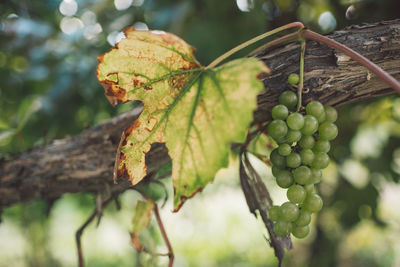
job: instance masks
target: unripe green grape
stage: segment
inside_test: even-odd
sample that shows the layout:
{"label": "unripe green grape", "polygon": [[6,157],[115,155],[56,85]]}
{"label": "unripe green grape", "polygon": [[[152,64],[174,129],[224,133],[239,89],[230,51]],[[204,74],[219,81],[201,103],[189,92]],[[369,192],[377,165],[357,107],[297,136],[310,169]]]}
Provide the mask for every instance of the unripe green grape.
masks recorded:
{"label": "unripe green grape", "polygon": [[280,171],[283,171],[283,169],[279,168],[275,165],[274,164],[271,168],[272,175],[275,177],[277,176]]}
{"label": "unripe green grape", "polygon": [[268,212],[268,216],[271,220],[275,222],[279,220],[279,206],[272,206],[269,210]]}
{"label": "unripe green grape", "polygon": [[287,125],[288,127],[293,130],[300,130],[304,125],[304,119],[303,115],[297,112],[294,112],[288,116],[287,121],[286,119]]}
{"label": "unripe green grape", "polygon": [[306,184],[308,185],[303,185],[303,187],[307,193],[307,194],[315,192],[314,191],[314,184]]}
{"label": "unripe green grape", "polygon": [[314,116],[310,115],[305,115],[304,118],[304,125],[302,129],[301,130],[302,134],[307,135],[311,135],[315,133],[318,129],[319,123],[318,125],[318,121]]}
{"label": "unripe green grape", "polygon": [[286,141],[290,143],[297,142],[301,139],[302,135],[300,131],[294,130],[289,129],[287,134],[285,138],[286,138]]}
{"label": "unripe green grape", "polygon": [[324,121],[326,116],[324,107],[320,102],[316,101],[312,101],[306,105],[306,114],[314,116],[320,123]]}
{"label": "unripe green grape", "polygon": [[311,169],[306,166],[303,165],[292,171],[294,181],[299,184],[305,185],[306,184],[310,184],[311,180]]}
{"label": "unripe green grape", "polygon": [[298,206],[290,202],[286,202],[282,204],[279,209],[279,216],[280,220],[289,222],[293,222],[294,221],[298,218],[299,214],[299,210]]}
{"label": "unripe green grape", "polygon": [[304,209],[312,213],[314,213],[320,211],[323,205],[323,202],[319,195],[314,193],[310,193],[312,194],[307,194],[306,198],[303,203],[302,206]]}
{"label": "unripe green grape", "polygon": [[299,238],[299,239],[304,238],[308,235],[310,231],[310,227],[307,225],[305,226],[297,226],[293,227],[292,231],[291,231],[294,237]]}
{"label": "unripe green grape", "polygon": [[330,142],[325,140],[319,140],[316,142],[315,143],[313,147],[313,150],[316,152],[322,152],[326,153],[329,152],[330,148]]}
{"label": "unripe green grape", "polygon": [[285,122],[281,120],[273,120],[273,121],[269,123],[267,129],[270,136],[275,139],[279,139],[282,138],[287,134],[288,128]]}
{"label": "unripe green grape", "polygon": [[302,186],[298,185],[295,184],[295,185],[290,186],[287,191],[287,197],[289,201],[296,204],[299,203],[303,202],[306,196],[306,192],[305,190]]}
{"label": "unripe green grape", "polygon": [[279,103],[284,105],[289,109],[290,109],[294,108],[297,104],[297,96],[294,92],[290,91],[284,91],[279,97]]}
{"label": "unripe green grape", "polygon": [[297,85],[299,83],[299,79],[300,79],[298,74],[294,73],[291,73],[288,77],[288,83],[292,85]]}
{"label": "unripe green grape", "polygon": [[322,171],[320,169],[316,169],[312,168],[311,171],[311,182],[312,184],[316,184],[320,182],[322,178]]}
{"label": "unripe green grape", "polygon": [[308,225],[311,221],[311,213],[303,209],[301,209],[299,215],[299,216],[295,222],[294,220],[294,224],[297,226],[304,226]]}
{"label": "unripe green grape", "polygon": [[313,147],[315,143],[314,137],[310,135],[306,135],[302,136],[302,137],[299,142],[300,147],[302,147],[304,149],[309,149],[313,148]]}
{"label": "unripe green grape", "polygon": [[278,151],[281,156],[288,156],[291,152],[292,150],[290,145],[286,144],[282,144],[278,147]]}
{"label": "unripe green grape", "polygon": [[311,165],[314,159],[314,154],[312,150],[310,149],[304,149],[300,151],[300,155],[302,164],[307,165]]}
{"label": "unripe green grape", "polygon": [[322,169],[326,168],[329,164],[330,163],[330,159],[328,155],[326,153],[322,152],[315,152],[314,154],[314,158],[313,162],[311,166],[314,168],[318,169]]}
{"label": "unripe green grape", "polygon": [[284,105],[280,104],[273,107],[271,113],[273,119],[278,120],[284,120],[288,117],[289,111],[287,107]]}
{"label": "unripe green grape", "polygon": [[270,160],[273,165],[279,168],[284,169],[286,165],[286,161],[285,157],[281,156],[278,151],[278,149],[275,149],[271,152],[270,156]]}
{"label": "unripe green grape", "polygon": [[334,123],[337,120],[338,114],[335,108],[334,108],[330,106],[325,106],[324,109],[325,107],[326,119],[324,119],[328,122]]}
{"label": "unripe green grape", "polygon": [[319,132],[318,132],[320,139],[329,141],[335,139],[338,133],[338,129],[336,125],[330,122],[323,122],[319,127]]}
{"label": "unripe green grape", "polygon": [[279,172],[278,173],[275,177],[276,177],[276,181],[279,187],[280,186],[282,188],[286,188],[290,187],[293,183],[294,182],[292,173],[290,171],[286,170],[283,170]]}
{"label": "unripe green grape", "polygon": [[289,167],[293,168],[297,168],[301,163],[301,158],[299,154],[295,152],[291,152],[286,158],[286,165]]}
{"label": "unripe green grape", "polygon": [[283,169],[280,168],[275,165],[274,164],[271,168],[271,171],[274,177],[276,177],[279,172],[283,170]]}
{"label": "unripe green grape", "polygon": [[274,224],[274,231],[277,236],[284,237],[288,235],[292,228],[292,224],[289,222],[279,220],[275,223]]}

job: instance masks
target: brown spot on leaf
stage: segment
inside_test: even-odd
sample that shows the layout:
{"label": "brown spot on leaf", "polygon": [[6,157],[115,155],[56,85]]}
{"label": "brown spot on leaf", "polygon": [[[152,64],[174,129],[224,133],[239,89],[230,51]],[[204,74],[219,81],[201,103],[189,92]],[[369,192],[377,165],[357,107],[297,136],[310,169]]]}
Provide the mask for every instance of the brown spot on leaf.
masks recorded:
{"label": "brown spot on leaf", "polygon": [[106,76],[116,75],[117,77],[117,81],[105,80],[100,81],[100,82],[105,90],[105,94],[109,102],[114,106],[127,101],[125,99],[126,91],[124,88],[120,87],[119,82],[118,73],[111,73]]}
{"label": "brown spot on leaf", "polygon": [[256,77],[258,78],[256,79],[263,80],[267,77],[270,72],[268,69],[268,72],[263,72],[259,73]]}
{"label": "brown spot on leaf", "polygon": [[124,163],[120,168],[120,163],[124,161],[126,159],[126,155],[121,150],[127,143],[127,136],[129,136],[132,131],[140,126],[140,124],[139,120],[136,120],[135,122],[128,127],[122,132],[120,141],[117,149],[115,162],[114,164],[114,168],[113,177],[114,183],[117,183],[117,178],[122,178],[128,180],[133,180],[133,179],[129,174],[125,165]]}
{"label": "brown spot on leaf", "polygon": [[[203,189],[200,185],[193,193],[187,196],[180,196],[180,204],[175,208],[174,208],[173,212],[178,212],[179,210],[187,199],[191,198],[196,194],[199,192],[202,192]],[[176,189],[174,185],[174,195],[176,195]]]}
{"label": "brown spot on leaf", "polygon": [[143,248],[143,247],[140,242],[138,236],[133,233],[130,233],[131,239],[131,241],[133,245],[138,252],[142,252]]}
{"label": "brown spot on leaf", "polygon": [[135,30],[133,26],[131,26],[126,28],[123,30],[123,31],[126,37],[130,32],[134,32]]}

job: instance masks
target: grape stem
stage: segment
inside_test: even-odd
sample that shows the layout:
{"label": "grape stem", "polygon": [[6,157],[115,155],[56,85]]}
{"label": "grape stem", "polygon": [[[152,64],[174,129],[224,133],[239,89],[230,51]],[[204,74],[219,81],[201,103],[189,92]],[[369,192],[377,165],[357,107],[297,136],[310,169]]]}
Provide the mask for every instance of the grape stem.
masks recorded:
{"label": "grape stem", "polygon": [[297,112],[301,110],[300,109],[302,104],[302,93],[304,85],[304,60],[306,45],[306,41],[303,39],[300,44],[301,48],[300,59],[299,81],[299,84],[297,92],[298,92],[298,97]]}
{"label": "grape stem", "polygon": [[265,38],[287,29],[294,28],[296,27],[303,30],[304,26],[301,22],[293,22],[277,28],[260,35],[253,38],[237,46],[223,54],[210,63],[206,68],[207,69],[212,68],[216,66],[224,60],[235,53],[244,48],[252,44]]}

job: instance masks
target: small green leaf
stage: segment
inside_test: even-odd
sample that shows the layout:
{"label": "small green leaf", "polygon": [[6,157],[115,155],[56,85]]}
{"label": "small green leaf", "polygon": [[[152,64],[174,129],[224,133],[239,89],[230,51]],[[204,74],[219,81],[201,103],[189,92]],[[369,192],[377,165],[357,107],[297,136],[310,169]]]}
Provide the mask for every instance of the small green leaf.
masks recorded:
{"label": "small green leaf", "polygon": [[17,132],[15,129],[9,129],[0,133],[0,146],[4,146],[8,144]]}
{"label": "small green leaf", "polygon": [[141,181],[146,174],[145,156],[153,143],[166,143],[172,162],[172,177],[174,188],[174,211],[178,210],[186,199],[203,189],[213,178],[219,169],[227,166],[231,142],[244,142],[247,129],[253,117],[252,112],[257,106],[256,95],[264,89],[263,83],[258,79],[259,75],[269,71],[262,62],[254,58],[245,58],[232,61],[213,69],[205,69],[194,59],[192,47],[172,34],[149,31],[136,31],[129,29],[125,32],[126,36],[113,50],[99,58],[98,78],[105,88],[108,99],[114,104],[140,99],[144,105],[143,113],[133,124],[124,131],[118,151],[115,173],[117,177],[128,177],[134,185]]}
{"label": "small green leaf", "polygon": [[23,100],[18,109],[17,122],[18,123],[17,130],[18,131],[22,130],[23,128],[29,120],[31,116],[41,108],[41,100],[37,97],[31,97]]}
{"label": "small green leaf", "polygon": [[133,226],[132,228],[131,237],[132,243],[134,246],[139,252],[142,251],[143,247],[140,241],[139,240],[139,236],[140,232],[148,226],[151,218],[151,214],[153,210],[155,205],[153,201],[149,199],[145,200],[147,201],[138,201],[136,207],[135,214],[132,222]]}

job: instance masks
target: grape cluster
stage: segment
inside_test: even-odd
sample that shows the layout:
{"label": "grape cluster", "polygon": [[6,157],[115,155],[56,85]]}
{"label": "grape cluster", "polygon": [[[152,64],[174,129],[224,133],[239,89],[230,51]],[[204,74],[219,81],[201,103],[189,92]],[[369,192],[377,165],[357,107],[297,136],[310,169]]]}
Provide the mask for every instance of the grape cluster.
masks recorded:
{"label": "grape cluster", "polygon": [[305,114],[295,111],[298,99],[296,94],[291,91],[284,91],[279,98],[279,104],[272,109],[272,120],[267,127],[268,134],[280,145],[270,153],[270,159],[272,166],[272,172],[278,185],[282,188],[287,189],[287,197],[289,201],[284,203],[280,206],[273,206],[269,211],[269,218],[274,221],[274,231],[279,236],[286,236],[291,233],[298,238],[305,238],[310,231],[309,224],[311,220],[311,214],[319,211],[323,204],[321,197],[314,190],[314,185],[320,182],[322,177],[321,169],[328,167],[330,159],[327,153],[330,149],[330,141],[334,139],[338,133],[337,127],[334,123],[337,118],[337,111],[329,106],[324,106],[318,101],[309,102],[305,108]]}

